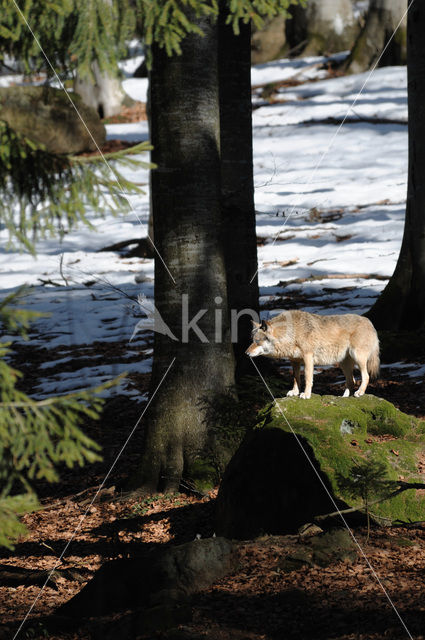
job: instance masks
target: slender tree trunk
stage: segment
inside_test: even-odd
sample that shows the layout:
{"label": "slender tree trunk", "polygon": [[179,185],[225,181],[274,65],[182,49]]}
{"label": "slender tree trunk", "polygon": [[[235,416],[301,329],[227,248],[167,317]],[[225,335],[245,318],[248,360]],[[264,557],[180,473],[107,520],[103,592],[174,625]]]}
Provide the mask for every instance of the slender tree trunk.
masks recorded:
{"label": "slender tree trunk", "polygon": [[94,80],[87,78],[82,79],[77,75],[74,82],[74,91],[80,95],[85,104],[95,109],[99,114],[101,118],[106,118],[118,114],[124,104],[128,105],[134,102],[124,91],[121,84],[121,81],[117,75],[110,72],[100,70],[97,62],[93,62],[93,72]]}
{"label": "slender tree trunk", "polygon": [[367,315],[379,329],[416,329],[425,327],[425,77],[424,73],[425,59],[425,4],[417,1],[409,11],[407,38],[408,64],[408,118],[409,152],[408,187],[405,226],[401,250],[394,274],[380,297]]}
{"label": "slender tree trunk", "polygon": [[[197,21],[205,36],[189,34],[182,43],[182,55],[170,57],[156,46],[152,46],[153,64],[151,75],[151,119],[153,151],[152,159],[159,167],[152,174],[152,196],[155,244],[175,280],[175,285],[159,257],[155,263],[155,306],[177,341],[156,331],[155,335],[151,398],[174,358],[174,364],[153,399],[147,418],[144,450],[140,467],[131,485],[161,490],[178,488],[182,476],[193,460],[202,450],[207,440],[204,399],[226,391],[234,382],[234,363],[228,319],[227,289],[220,205],[220,145],[217,58],[217,25],[204,18]],[[204,342],[190,329],[187,342],[182,327],[182,295],[191,320],[199,311],[206,310],[197,325],[209,342]]]}
{"label": "slender tree trunk", "polygon": [[[240,24],[240,35],[234,35],[232,26],[225,24],[227,15],[226,4],[222,1],[219,16],[219,45],[218,50],[220,97],[221,195],[221,203],[223,218],[223,241],[225,252],[229,306],[234,315],[248,308],[258,313],[259,299],[257,269],[256,226],[254,200],[252,136],[251,74],[250,53],[251,29],[249,24]],[[250,315],[241,315],[238,324],[238,339],[234,346],[238,374],[244,370],[244,365],[250,364],[244,353],[250,341],[252,327]]]}
{"label": "slender tree trunk", "polygon": [[350,0],[310,0],[305,7],[296,5],[290,9],[292,19],[286,20],[286,31],[287,41],[290,48],[303,47],[301,52],[303,56],[328,54],[338,52],[352,47],[360,27],[354,17],[352,4]]}
{"label": "slender tree trunk", "polygon": [[389,44],[389,41],[407,9],[407,0],[371,0],[364,25],[354,45],[346,66],[350,72],[357,73],[367,70],[374,65],[388,43],[388,47],[380,61],[380,66],[401,65],[406,63],[406,35],[407,19],[403,21]]}

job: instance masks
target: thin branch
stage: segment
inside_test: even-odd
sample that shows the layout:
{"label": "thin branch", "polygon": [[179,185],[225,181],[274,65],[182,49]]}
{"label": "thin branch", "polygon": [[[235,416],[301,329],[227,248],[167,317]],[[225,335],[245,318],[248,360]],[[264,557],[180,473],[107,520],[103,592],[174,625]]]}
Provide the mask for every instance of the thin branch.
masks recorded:
{"label": "thin branch", "polygon": [[[371,502],[368,502],[368,507],[385,501],[393,498],[406,490],[411,489],[425,489],[425,483],[410,483],[402,481],[394,481],[394,486],[398,486],[399,488],[383,498],[379,498]],[[314,517],[314,520],[319,522],[329,518],[338,516],[342,514],[346,514],[364,510],[364,506],[358,507],[353,507],[325,514],[322,514]]]}
{"label": "thin branch", "polygon": [[290,280],[284,281],[280,281],[278,285],[280,287],[285,287],[294,284],[301,284],[306,282],[326,280],[345,279],[368,279],[388,281],[390,277],[388,276],[378,274],[358,273],[352,274],[334,274],[312,275],[308,277],[302,278],[298,278]]}

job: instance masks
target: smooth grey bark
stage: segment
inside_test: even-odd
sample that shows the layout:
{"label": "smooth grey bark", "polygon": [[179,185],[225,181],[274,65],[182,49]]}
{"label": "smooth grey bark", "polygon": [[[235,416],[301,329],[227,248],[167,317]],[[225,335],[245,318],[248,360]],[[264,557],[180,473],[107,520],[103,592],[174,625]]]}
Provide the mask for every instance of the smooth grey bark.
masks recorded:
{"label": "smooth grey bark", "polygon": [[134,101],[123,91],[121,81],[117,75],[107,71],[101,71],[97,62],[93,62],[92,68],[94,80],[87,78],[83,79],[77,75],[74,81],[74,91],[80,95],[84,103],[93,108],[98,112],[101,118],[106,118],[118,114],[124,104],[130,104]]}
{"label": "smooth grey bark", "polygon": [[[257,267],[256,226],[254,200],[252,134],[252,116],[250,66],[250,47],[251,31],[250,24],[240,24],[240,35],[235,35],[231,25],[225,25],[227,14],[226,5],[221,3],[219,18],[219,42],[218,53],[220,97],[221,198],[221,204],[223,219],[223,241],[226,265],[229,308],[236,314],[248,308],[258,312],[259,298]],[[238,324],[238,340],[234,347],[237,369],[237,376],[243,371],[246,365],[252,367],[244,352],[251,341],[252,324],[250,315],[241,315]]]}
{"label": "smooth grey bark", "polygon": [[394,274],[375,304],[367,315],[378,329],[419,329],[425,327],[425,76],[424,72],[425,60],[425,5],[417,1],[409,10],[407,30],[408,92],[408,119],[409,153],[408,184],[405,226],[401,250]]}
{"label": "smooth grey bark", "polygon": [[292,19],[286,20],[286,34],[288,43],[291,49],[303,45],[302,56],[334,53],[348,49],[352,47],[359,29],[359,25],[354,16],[352,3],[348,0],[309,0],[305,7],[297,5],[290,8]]}
{"label": "smooth grey bark", "polygon": [[388,47],[380,61],[380,66],[401,65],[406,64],[406,38],[407,18],[404,19],[390,42],[395,30],[405,14],[407,6],[407,0],[371,0],[363,27],[355,42],[346,66],[347,70],[353,73],[359,73],[372,67],[376,62],[388,43]]}
{"label": "smooth grey bark", "polygon": [[[184,474],[206,443],[207,434],[204,399],[227,391],[234,382],[234,361],[229,329],[225,259],[223,247],[220,201],[220,146],[217,56],[217,25],[204,18],[197,20],[205,36],[189,34],[182,43],[182,55],[170,57],[156,45],[152,46],[153,64],[150,80],[152,159],[159,167],[152,174],[152,199],[155,243],[164,261],[175,279],[175,285],[159,257],[155,262],[155,306],[178,341],[156,331],[154,341],[154,356],[151,386],[151,396],[156,390],[171,362],[176,358],[166,378],[154,397],[146,419],[144,450],[138,471],[130,485],[156,490],[177,489]],[[203,309],[207,310],[197,324],[209,342],[203,342],[190,330],[188,343],[182,342],[182,295],[188,295],[190,319]],[[216,341],[215,330],[222,318],[222,342]]]}

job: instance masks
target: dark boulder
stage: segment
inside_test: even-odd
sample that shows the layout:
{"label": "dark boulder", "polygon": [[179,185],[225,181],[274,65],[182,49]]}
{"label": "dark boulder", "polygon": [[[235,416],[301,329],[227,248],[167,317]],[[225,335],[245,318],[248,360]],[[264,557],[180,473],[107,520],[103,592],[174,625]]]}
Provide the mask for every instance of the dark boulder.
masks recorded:
{"label": "dark boulder", "polygon": [[234,567],[233,544],[222,538],[209,538],[194,541],[178,546],[156,549],[139,558],[117,560],[109,562],[102,566],[89,583],[74,597],[59,609],[59,615],[84,617],[105,615],[111,612],[129,609],[136,610],[150,610],[154,619],[160,608],[183,604],[190,595],[207,587],[230,572]]}
{"label": "dark boulder", "polygon": [[[216,502],[215,533],[230,538],[247,539],[263,534],[294,534],[302,524],[314,521],[316,516],[327,514],[349,507],[356,510],[345,517],[353,524],[358,524],[365,517],[357,511],[363,507],[362,499],[353,497],[340,482],[341,477],[346,478],[353,464],[367,461],[384,465],[387,481],[396,482],[401,476],[406,482],[421,483],[423,479],[418,465],[423,454],[425,439],[425,422],[398,410],[389,401],[367,394],[360,398],[313,395],[310,400],[289,397],[278,400],[262,412],[262,424],[249,433],[231,460],[224,474]],[[425,499],[421,492],[413,489],[373,505],[373,515],[386,521],[416,521],[423,519]]]}

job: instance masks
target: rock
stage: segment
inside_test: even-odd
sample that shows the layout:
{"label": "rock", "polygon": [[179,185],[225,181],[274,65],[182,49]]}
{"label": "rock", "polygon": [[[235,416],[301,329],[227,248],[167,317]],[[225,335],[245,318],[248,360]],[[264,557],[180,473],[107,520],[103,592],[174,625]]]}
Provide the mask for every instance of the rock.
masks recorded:
{"label": "rock", "polygon": [[[354,500],[340,489],[337,482],[337,473],[345,477],[355,461],[363,461],[367,458],[385,463],[388,480],[398,480],[401,475],[406,481],[422,482],[417,466],[419,457],[425,446],[425,423],[396,409],[391,403],[371,395],[355,398],[313,395],[310,400],[290,398],[279,399],[262,413],[262,425],[248,434],[226,469],[217,499],[215,529],[218,535],[241,539],[251,538],[265,533],[272,534],[296,533],[301,524],[314,521],[316,516],[335,511],[335,507],[326,491],[325,487],[339,508],[362,507],[361,500]],[[373,506],[373,513],[382,518],[418,521],[422,520],[425,507],[425,498],[420,491],[409,490]],[[351,518],[359,518],[359,511],[345,516],[352,522]],[[288,421],[296,435],[291,432]]]}
{"label": "rock", "polygon": [[[6,121],[13,130],[38,144],[42,144],[49,152],[59,154],[75,154],[85,151],[94,151],[97,145],[102,147],[106,138],[106,131],[96,111],[83,103],[79,96],[72,94],[72,98],[84,122],[84,124],[63,90],[38,86],[0,88],[0,119]],[[94,139],[92,139],[87,129],[89,130]]]}
{"label": "rock", "polygon": [[302,547],[294,553],[289,555],[284,558],[278,563],[278,567],[281,571],[288,572],[296,571],[306,566],[310,567],[314,566],[313,558],[313,554],[312,550],[306,547]]}
{"label": "rock", "polygon": [[[239,539],[248,539],[264,534],[279,534],[296,533],[299,527],[307,521],[311,521],[317,513],[326,513],[332,510],[330,502],[309,462],[303,455],[295,438],[280,428],[267,428],[255,431],[249,434],[231,460],[224,474],[216,502],[215,530],[218,535]],[[331,486],[315,460],[313,465],[328,489],[332,491]],[[303,445],[311,459],[315,459],[314,453],[306,440],[302,438]]]}
{"label": "rock", "polygon": [[357,557],[357,546],[347,529],[337,528],[319,535],[312,537],[308,542],[312,549],[313,555],[312,559],[314,564],[324,567],[328,566],[333,563],[341,561],[345,561],[354,562]]}
{"label": "rock", "polygon": [[308,523],[299,528],[298,532],[300,540],[301,539],[306,539],[317,535],[323,533],[323,530],[317,525],[313,523]]}
{"label": "rock", "polygon": [[152,610],[152,615],[156,616],[154,607],[167,607],[185,603],[190,595],[207,587],[231,571],[235,565],[232,542],[221,538],[208,538],[173,547],[162,548],[139,558],[117,560],[104,564],[90,582],[74,597],[59,609],[60,615],[85,617],[104,615],[113,611],[132,609]]}
{"label": "rock", "polygon": [[338,528],[325,533],[314,536],[302,545],[298,550],[282,559],[278,565],[279,569],[286,572],[294,571],[306,566],[317,566],[326,567],[336,562],[343,561],[354,562],[357,557],[357,547],[347,530]]}

